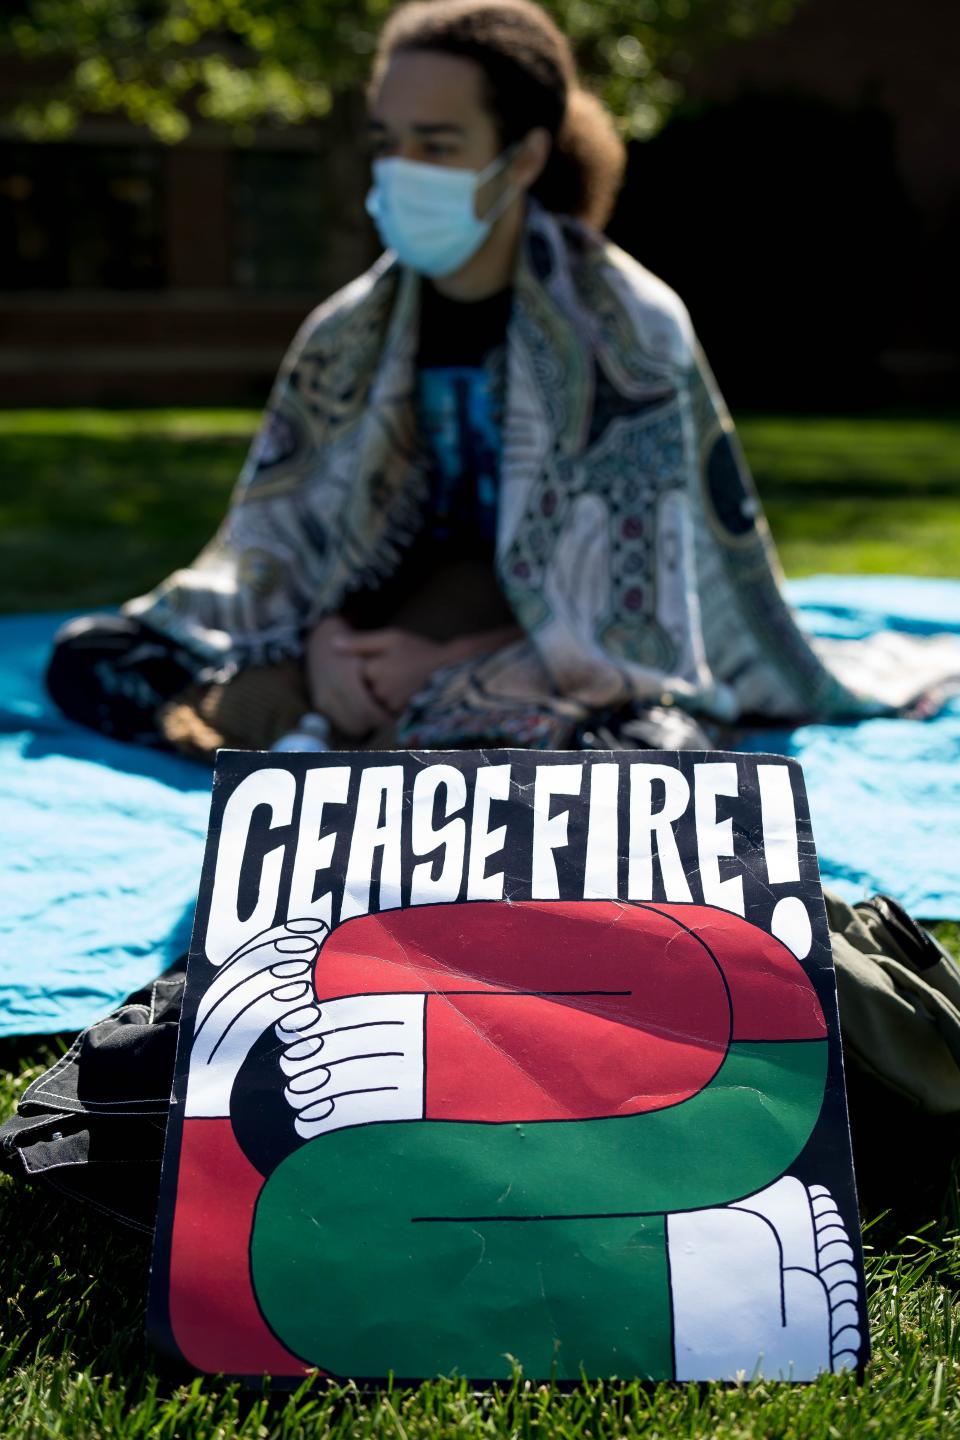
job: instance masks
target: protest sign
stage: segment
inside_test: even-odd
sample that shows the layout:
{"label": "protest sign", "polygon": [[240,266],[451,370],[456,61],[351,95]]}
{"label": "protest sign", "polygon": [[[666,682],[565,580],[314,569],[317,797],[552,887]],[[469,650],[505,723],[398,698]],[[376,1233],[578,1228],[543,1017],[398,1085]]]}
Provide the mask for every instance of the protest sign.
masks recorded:
{"label": "protest sign", "polygon": [[155,1345],[199,1370],[294,1384],[311,1370],[360,1382],[457,1372],[477,1382],[505,1377],[514,1358],[531,1378],[735,1379],[739,1374],[800,1379],[865,1363],[867,1348],[862,1272],[830,946],[801,771],[784,757],[714,753],[472,751],[303,755],[220,752],[191,954],[165,1160],[148,1323]]}

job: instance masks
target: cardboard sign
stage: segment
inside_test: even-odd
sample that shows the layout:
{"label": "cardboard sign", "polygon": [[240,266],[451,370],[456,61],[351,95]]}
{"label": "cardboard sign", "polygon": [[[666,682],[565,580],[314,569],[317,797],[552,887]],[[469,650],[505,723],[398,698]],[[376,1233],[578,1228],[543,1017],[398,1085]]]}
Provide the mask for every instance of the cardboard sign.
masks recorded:
{"label": "cardboard sign", "polygon": [[800,766],[778,755],[490,752],[304,755],[220,754],[191,956],[164,1169],[149,1319],[154,1343],[198,1370],[296,1383],[311,1370],[359,1381],[457,1372],[479,1382],[508,1376],[513,1356],[529,1377],[798,1378],[862,1365],[868,1355],[862,1270],[830,946]]}

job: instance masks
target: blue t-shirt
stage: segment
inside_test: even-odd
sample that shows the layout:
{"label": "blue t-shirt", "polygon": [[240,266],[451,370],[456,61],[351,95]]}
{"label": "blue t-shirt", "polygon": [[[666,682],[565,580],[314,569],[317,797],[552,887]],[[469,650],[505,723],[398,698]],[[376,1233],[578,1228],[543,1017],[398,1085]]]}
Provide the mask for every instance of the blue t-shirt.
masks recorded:
{"label": "blue t-shirt", "polygon": [[421,318],[417,365],[417,410],[421,436],[432,453],[432,482],[427,528],[431,538],[469,553],[492,554],[495,536],[506,375],[506,332],[512,300],[511,287],[479,301],[456,301],[444,296],[426,279],[421,288]]}
{"label": "blue t-shirt", "polygon": [[471,620],[469,629],[491,628],[512,622],[512,615],[497,586],[493,573],[503,414],[506,390],[506,332],[512,300],[511,287],[478,302],[447,300],[425,278],[422,283],[421,319],[417,357],[416,404],[420,437],[431,453],[430,492],[422,530],[404,554],[395,573],[375,589],[352,593],[340,610],[348,622],[361,629],[387,624],[441,571],[465,578],[489,622],[482,628]]}

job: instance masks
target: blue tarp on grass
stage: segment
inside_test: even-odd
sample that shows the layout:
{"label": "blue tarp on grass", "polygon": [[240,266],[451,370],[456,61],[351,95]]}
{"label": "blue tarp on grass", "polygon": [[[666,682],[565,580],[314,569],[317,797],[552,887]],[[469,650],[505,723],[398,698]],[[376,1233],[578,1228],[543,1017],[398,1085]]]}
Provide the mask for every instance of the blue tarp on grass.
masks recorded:
{"label": "blue tarp on grass", "polygon": [[[0,1036],[75,1030],[87,1025],[171,962],[188,945],[208,812],[211,771],[204,765],[110,741],[63,720],[44,696],[40,679],[51,636],[63,615],[0,619],[0,794],[4,840],[0,858]],[[873,720],[853,726],[811,726],[755,736],[749,748],[793,754],[803,763],[824,883],[852,900],[877,891],[891,893],[916,914],[927,919],[960,917],[960,697],[933,721]],[[813,633],[851,638],[887,627],[927,634],[948,629],[960,635],[960,582],[887,577],[820,577],[791,583],[788,592]]]}
{"label": "blue tarp on grass", "polygon": [[44,695],[40,679],[53,632],[65,617],[41,616],[0,619],[0,799],[3,839],[0,855],[0,1036],[81,1029],[168,965],[189,943],[209,807],[210,769],[187,760],[114,742],[64,720]]}
{"label": "blue tarp on grass", "polygon": [[[875,719],[848,726],[810,725],[787,732],[758,732],[744,748],[793,755],[803,765],[823,883],[853,902],[875,892],[891,894],[919,919],[960,919],[960,696],[955,696],[934,720]],[[815,634],[839,639],[864,637],[884,628],[917,634],[960,633],[960,582],[884,576],[858,577],[823,576],[790,582],[786,589],[805,627]]]}

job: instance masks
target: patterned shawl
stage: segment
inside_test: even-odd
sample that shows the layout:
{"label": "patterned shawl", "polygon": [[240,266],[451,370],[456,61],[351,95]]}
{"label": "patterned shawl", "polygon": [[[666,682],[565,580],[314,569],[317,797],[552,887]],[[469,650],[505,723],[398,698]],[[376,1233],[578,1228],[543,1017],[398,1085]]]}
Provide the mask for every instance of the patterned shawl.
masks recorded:
{"label": "patterned shawl", "polygon": [[[486,658],[439,671],[400,721],[400,742],[437,746],[477,742],[550,743],[558,720],[629,702],[669,704],[729,722],[745,715],[794,720],[875,714],[906,703],[959,667],[957,654],[899,637],[886,644],[852,643],[824,659],[802,634],[780,592],[781,571],[730,417],[677,295],[601,233],[570,217],[553,215],[530,197],[513,279],[514,299],[507,334],[506,390],[496,552],[496,577],[526,638]],[[319,306],[304,322],[285,358],[222,526],[193,563],[124,609],[185,645],[224,679],[238,668],[299,656],[308,627],[339,608],[348,592],[381,584],[422,524],[431,459],[417,432],[414,390],[421,278],[387,250],[370,269]]]}

